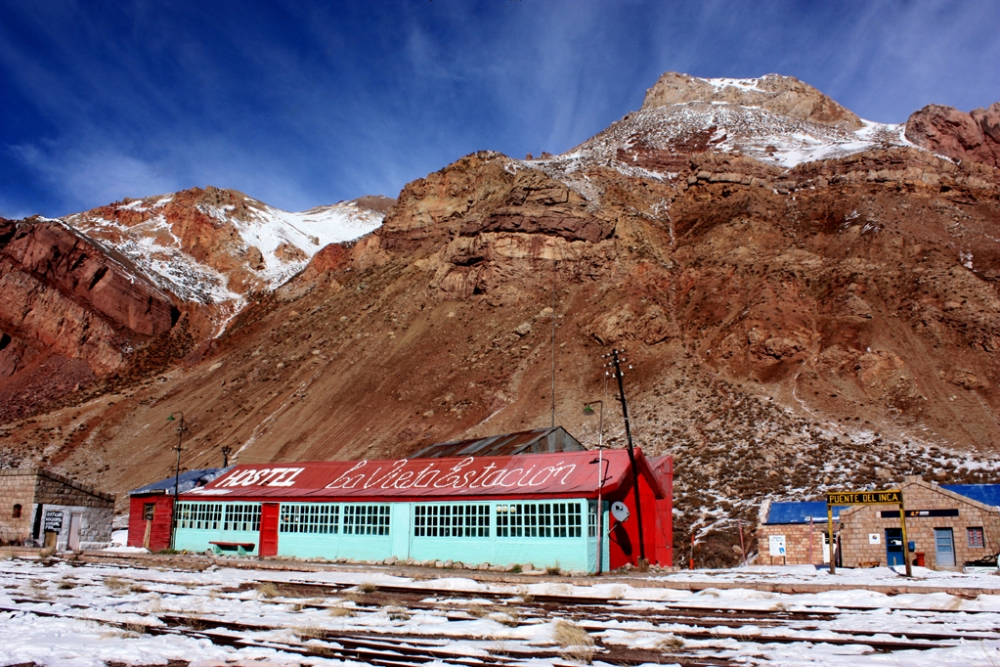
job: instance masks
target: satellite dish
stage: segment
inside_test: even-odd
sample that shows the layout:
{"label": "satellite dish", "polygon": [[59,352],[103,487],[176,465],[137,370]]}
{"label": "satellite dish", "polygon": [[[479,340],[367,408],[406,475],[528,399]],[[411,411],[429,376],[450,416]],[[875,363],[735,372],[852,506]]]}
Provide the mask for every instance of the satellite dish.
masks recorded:
{"label": "satellite dish", "polygon": [[630,515],[628,507],[622,502],[616,500],[611,507],[611,515],[620,523],[627,521]]}

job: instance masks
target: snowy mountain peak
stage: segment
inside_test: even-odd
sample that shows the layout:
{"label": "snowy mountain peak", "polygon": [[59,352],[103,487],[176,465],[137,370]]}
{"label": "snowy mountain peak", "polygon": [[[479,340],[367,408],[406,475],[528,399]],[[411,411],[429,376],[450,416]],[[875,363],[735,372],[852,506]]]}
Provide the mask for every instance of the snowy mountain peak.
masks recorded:
{"label": "snowy mountain peak", "polygon": [[784,116],[847,130],[860,130],[864,123],[859,117],[818,90],[794,77],[771,74],[758,78],[740,79],[719,78],[703,79],[669,71],[661,76],[655,85],[647,91],[642,110],[647,110],[672,105],[699,102],[705,104],[726,104],[745,107],[756,107]]}
{"label": "snowy mountain peak", "polygon": [[354,240],[375,229],[381,224],[384,213],[351,201],[318,207],[302,212],[284,211],[236,191],[210,187],[119,202],[64,218],[66,223],[117,250],[130,259],[159,286],[185,300],[204,304],[241,303],[245,296],[273,289],[304,268],[313,255],[325,245]]}
{"label": "snowy mountain peak", "polygon": [[786,169],[812,161],[838,158],[874,149],[913,145],[904,135],[905,124],[884,124],[863,120],[819,91],[793,77],[770,74],[759,78],[737,79],[726,78],[706,79],[670,72],[663,75],[648,91],[641,109],[612,124],[602,132],[564,154],[530,162],[532,166],[565,183],[592,201],[598,194],[586,174],[586,165],[597,164],[613,168],[630,177],[668,179],[690,169],[692,155],[709,152],[746,156],[769,165]]}

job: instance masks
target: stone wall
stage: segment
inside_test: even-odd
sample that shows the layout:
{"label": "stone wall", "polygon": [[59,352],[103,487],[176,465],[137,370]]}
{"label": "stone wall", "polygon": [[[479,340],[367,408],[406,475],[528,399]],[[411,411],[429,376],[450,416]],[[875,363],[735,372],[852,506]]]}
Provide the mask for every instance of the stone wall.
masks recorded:
{"label": "stone wall", "polygon": [[111,531],[114,512],[113,505],[103,507],[83,506],[51,505],[42,505],[43,517],[43,522],[49,521],[56,515],[61,515],[60,528],[57,534],[57,550],[70,550],[70,533],[72,522],[72,515],[80,514],[79,548],[84,550],[88,549],[103,548],[109,545],[111,541]]}
{"label": "stone wall", "polygon": [[[0,470],[0,543],[5,542],[22,544],[27,540],[35,539],[39,545],[44,538],[44,518],[46,513],[62,516],[58,540],[59,548],[66,548],[68,544],[71,519],[73,513],[81,514],[80,538],[81,548],[86,548],[88,544],[105,544],[110,542],[115,497],[51,472],[37,469]],[[14,518],[14,505],[21,505],[21,517]],[[38,534],[34,535],[37,516],[40,510],[42,516],[38,520]]]}
{"label": "stone wall", "polygon": [[[958,516],[933,517],[906,517],[907,540],[915,543],[914,552],[925,553],[925,566],[936,569],[961,569],[964,563],[1000,552],[1000,511],[918,479],[910,478],[902,487],[906,510],[958,509]],[[899,528],[901,524],[898,516],[882,518],[881,512],[895,510],[897,506],[891,505],[858,506],[841,512],[843,527],[841,534],[842,562],[847,567],[878,564],[887,565],[885,528]],[[955,567],[939,566],[936,560],[934,528],[951,528],[953,532]],[[974,548],[969,546],[967,528],[984,528],[984,547]],[[879,534],[879,544],[869,543],[869,534]]]}
{"label": "stone wall", "polygon": [[36,490],[35,502],[50,505],[60,505],[90,507],[114,507],[114,495],[104,493],[87,486],[46,470],[37,470],[38,480]]}
{"label": "stone wall", "polygon": [[[827,530],[827,524],[823,522],[814,522],[811,532],[809,524],[760,524],[757,531],[758,539],[758,554],[757,563],[763,565],[790,565],[809,564],[820,565],[829,561],[824,559],[824,536]],[[785,535],[786,555],[783,562],[781,557],[769,555],[769,538],[773,535]],[[810,554],[810,531],[812,535],[812,549]],[[836,523],[833,529],[837,530]]]}
{"label": "stone wall", "polygon": [[[31,535],[36,474],[36,470],[12,469],[0,470],[0,544],[7,543],[21,543]],[[14,516],[15,512],[15,505],[19,505],[21,510],[19,518]]]}

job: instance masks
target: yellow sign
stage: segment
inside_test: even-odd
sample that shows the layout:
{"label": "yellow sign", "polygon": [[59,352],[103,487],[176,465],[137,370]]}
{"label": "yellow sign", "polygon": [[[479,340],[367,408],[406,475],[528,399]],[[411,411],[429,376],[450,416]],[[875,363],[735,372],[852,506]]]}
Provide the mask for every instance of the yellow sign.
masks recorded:
{"label": "yellow sign", "polygon": [[902,501],[902,495],[900,490],[887,490],[883,491],[841,492],[832,492],[827,494],[827,505],[861,505],[884,504],[900,504]]}

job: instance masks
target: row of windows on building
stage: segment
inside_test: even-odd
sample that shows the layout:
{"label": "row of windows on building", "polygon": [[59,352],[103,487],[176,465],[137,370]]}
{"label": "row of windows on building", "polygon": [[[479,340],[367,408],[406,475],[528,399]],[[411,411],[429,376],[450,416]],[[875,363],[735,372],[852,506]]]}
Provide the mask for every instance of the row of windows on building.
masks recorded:
{"label": "row of windows on building", "polygon": [[[278,530],[283,533],[335,534],[384,536],[390,533],[390,506],[386,504],[281,503]],[[535,537],[578,538],[582,536],[582,512],[580,502],[502,503],[494,507],[496,537]],[[443,504],[426,504],[414,505],[413,533],[415,537],[452,537],[487,538],[491,536],[491,506],[487,504],[455,503]],[[261,505],[252,503],[178,503],[178,529],[258,532],[260,528]],[[596,504],[591,502],[588,506],[588,537],[596,536]]]}

